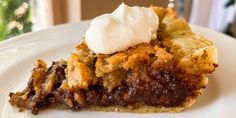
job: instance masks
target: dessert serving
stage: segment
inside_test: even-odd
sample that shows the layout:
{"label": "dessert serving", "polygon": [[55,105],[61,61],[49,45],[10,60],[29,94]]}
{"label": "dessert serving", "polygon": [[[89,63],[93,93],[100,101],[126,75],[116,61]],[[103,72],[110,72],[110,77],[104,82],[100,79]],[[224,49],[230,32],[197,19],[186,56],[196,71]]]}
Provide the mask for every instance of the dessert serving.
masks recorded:
{"label": "dessert serving", "polygon": [[124,112],[140,112],[144,113],[153,112],[178,112],[192,105],[201,94],[202,90],[206,87],[208,81],[207,74],[212,73],[218,65],[217,58],[217,51],[212,42],[200,35],[193,33],[189,25],[184,19],[178,18],[174,9],[152,6],[148,8],[135,6],[131,7],[122,3],[115,11],[109,14],[104,14],[93,19],[85,35],[84,39],[75,47],[76,51],[72,53],[67,60],[53,61],[51,66],[48,67],[44,61],[39,59],[35,61],[35,66],[26,88],[22,91],[9,94],[10,98],[10,104],[19,108],[20,111],[29,110],[36,115],[41,109],[50,108],[61,108],[75,110],[109,111]]}

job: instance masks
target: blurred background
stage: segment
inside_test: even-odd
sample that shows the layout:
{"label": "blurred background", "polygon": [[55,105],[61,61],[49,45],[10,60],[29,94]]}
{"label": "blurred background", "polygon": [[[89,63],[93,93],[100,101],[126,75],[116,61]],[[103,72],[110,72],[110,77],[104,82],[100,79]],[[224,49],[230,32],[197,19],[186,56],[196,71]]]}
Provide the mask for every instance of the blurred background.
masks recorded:
{"label": "blurred background", "polygon": [[111,12],[120,4],[123,2],[128,5],[132,6],[136,5],[143,6],[158,5],[163,7],[172,6],[174,5],[178,12],[179,17],[183,17],[190,23],[195,25],[199,25],[205,27],[222,32],[232,37],[236,37],[236,5],[235,0],[0,0],[0,41],[7,39],[14,36],[33,31],[36,31],[49,28],[53,26],[68,23],[74,23],[79,22],[84,20],[88,20],[93,18],[104,13]]}

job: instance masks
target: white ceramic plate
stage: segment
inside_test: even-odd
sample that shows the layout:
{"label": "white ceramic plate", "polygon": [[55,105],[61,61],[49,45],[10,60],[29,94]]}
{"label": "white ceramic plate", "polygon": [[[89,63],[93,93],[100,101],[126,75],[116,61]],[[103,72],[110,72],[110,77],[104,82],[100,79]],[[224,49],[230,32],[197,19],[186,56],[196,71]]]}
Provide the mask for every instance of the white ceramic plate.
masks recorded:
{"label": "white ceramic plate", "polygon": [[28,111],[19,113],[17,108],[11,106],[8,102],[9,98],[8,95],[10,91],[22,90],[26,86],[34,61],[39,58],[43,59],[50,64],[54,60],[58,60],[62,58],[66,59],[73,50],[73,48],[80,40],[84,35],[86,30],[89,25],[89,22],[83,22],[76,24],[71,24],[59,26],[46,30],[27,34],[4,41],[0,43],[0,118],[52,118],[50,117],[61,118],[68,117],[66,118],[84,117],[91,118],[95,117],[98,118],[109,117],[118,118],[128,117],[126,118],[135,117],[141,118],[147,117],[176,118],[210,118],[208,117],[220,118],[225,117],[230,118],[235,116],[236,106],[236,40],[220,33],[207,29],[196,26],[192,26],[193,31],[203,35],[214,42],[219,52],[219,66],[215,72],[210,76],[209,83],[203,94],[195,104],[191,108],[187,109],[180,113],[163,113],[141,114],[134,113],[96,112],[72,112],[65,110],[50,110],[40,111],[38,115],[33,115]]}

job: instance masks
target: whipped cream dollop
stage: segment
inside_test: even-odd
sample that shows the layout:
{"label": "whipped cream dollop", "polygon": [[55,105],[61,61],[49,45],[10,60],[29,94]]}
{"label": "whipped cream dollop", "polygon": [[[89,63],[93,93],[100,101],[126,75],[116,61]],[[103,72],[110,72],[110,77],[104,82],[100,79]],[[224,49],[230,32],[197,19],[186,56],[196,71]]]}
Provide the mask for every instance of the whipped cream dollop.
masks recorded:
{"label": "whipped cream dollop", "polygon": [[104,14],[93,19],[91,22],[90,26],[87,31],[85,36],[85,40],[88,46],[92,51],[96,53],[107,54],[111,54],[116,52],[123,51],[131,47],[141,43],[150,43],[153,34],[155,34],[158,28],[159,24],[159,19],[155,12],[152,9],[144,7],[140,7],[136,6],[132,7],[128,6],[123,3],[117,8],[117,9],[110,14]]}

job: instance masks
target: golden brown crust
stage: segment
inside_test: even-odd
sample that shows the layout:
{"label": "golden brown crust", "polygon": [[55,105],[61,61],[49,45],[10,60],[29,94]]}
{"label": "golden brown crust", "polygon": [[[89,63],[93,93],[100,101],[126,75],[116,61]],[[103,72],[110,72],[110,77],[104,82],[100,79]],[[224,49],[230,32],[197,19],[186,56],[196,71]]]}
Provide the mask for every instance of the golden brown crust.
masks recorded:
{"label": "golden brown crust", "polygon": [[98,58],[96,62],[96,75],[99,77],[103,76],[106,72],[107,73],[117,70],[118,68],[122,68],[126,70],[131,69],[136,65],[145,60],[149,60],[150,59],[149,55],[151,54],[155,54],[156,51],[152,45],[148,44],[140,44],[136,46],[126,51],[125,51],[115,54],[107,56],[105,55],[98,55]]}
{"label": "golden brown crust", "polygon": [[93,77],[93,73],[91,69],[85,64],[78,61],[79,59],[79,57],[75,54],[71,54],[71,57],[68,59],[67,66],[68,64],[67,68],[66,73],[67,71],[67,80],[69,87],[74,88],[72,87],[79,88],[87,89],[90,84],[91,86],[91,84]]}
{"label": "golden brown crust", "polygon": [[167,51],[174,55],[174,59],[178,60],[178,67],[183,68],[182,72],[183,71],[193,74],[197,74],[199,75],[213,72],[218,65],[217,54],[217,50],[214,46],[213,43],[202,36],[194,33],[192,32],[190,27],[186,21],[184,19],[180,18],[176,18],[176,13],[174,9],[172,8],[168,8],[163,11],[163,9],[158,9],[154,7],[154,11],[158,13],[161,11],[165,13],[165,17],[163,18],[162,22],[165,26],[164,29],[160,30],[164,33],[158,35],[162,35],[161,38],[161,45],[167,49]]}

